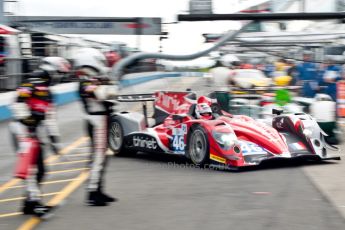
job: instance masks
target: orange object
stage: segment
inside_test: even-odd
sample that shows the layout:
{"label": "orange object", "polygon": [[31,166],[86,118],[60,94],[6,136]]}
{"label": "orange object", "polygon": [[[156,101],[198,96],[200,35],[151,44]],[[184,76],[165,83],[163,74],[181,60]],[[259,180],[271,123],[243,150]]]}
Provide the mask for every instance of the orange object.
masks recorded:
{"label": "orange object", "polygon": [[19,153],[18,152],[18,157],[17,162],[15,168],[14,176],[21,179],[25,179],[28,177],[30,168],[36,163],[37,158],[39,151],[39,143],[36,139],[30,138],[23,138],[21,145],[22,146],[23,146]]}
{"label": "orange object", "polygon": [[345,117],[345,81],[341,81],[337,82],[337,116],[340,117]]}
{"label": "orange object", "polygon": [[242,64],[240,68],[243,69],[254,69],[254,66],[251,64],[245,63],[243,64]]}

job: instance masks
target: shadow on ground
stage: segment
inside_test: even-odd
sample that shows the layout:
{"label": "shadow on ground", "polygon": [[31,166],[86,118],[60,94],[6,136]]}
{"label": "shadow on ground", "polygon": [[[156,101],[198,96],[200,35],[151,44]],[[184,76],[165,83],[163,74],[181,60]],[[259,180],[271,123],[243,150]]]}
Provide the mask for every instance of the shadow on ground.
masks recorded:
{"label": "shadow on ground", "polygon": [[139,152],[138,154],[130,156],[116,156],[115,158],[131,159],[131,160],[144,162],[145,163],[155,164],[159,164],[168,168],[189,168],[197,170],[200,169],[207,169],[211,171],[217,171],[237,173],[248,173],[257,171],[262,170],[278,170],[284,168],[293,168],[305,166],[318,165],[323,166],[321,165],[326,165],[337,164],[337,161],[320,161],[308,159],[275,159],[263,162],[257,166],[250,166],[239,168],[232,168],[222,165],[214,165],[214,164],[203,166],[193,164],[190,160],[182,156],[168,155],[148,153]]}

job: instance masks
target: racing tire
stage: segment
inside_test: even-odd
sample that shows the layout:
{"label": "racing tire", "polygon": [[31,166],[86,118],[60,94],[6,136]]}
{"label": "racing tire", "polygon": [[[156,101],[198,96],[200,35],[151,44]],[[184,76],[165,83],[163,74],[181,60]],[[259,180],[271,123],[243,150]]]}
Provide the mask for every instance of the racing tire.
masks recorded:
{"label": "racing tire", "polygon": [[108,142],[109,147],[113,152],[115,157],[116,156],[131,156],[135,154],[132,150],[126,149],[124,143],[124,134],[123,127],[120,121],[116,119],[112,119],[112,120],[109,125]]}
{"label": "racing tire", "polygon": [[198,125],[191,129],[191,131],[188,140],[188,145],[187,147],[188,155],[193,164],[197,165],[204,166],[209,163],[210,155],[210,148],[209,143],[206,132],[205,131],[202,127]]}

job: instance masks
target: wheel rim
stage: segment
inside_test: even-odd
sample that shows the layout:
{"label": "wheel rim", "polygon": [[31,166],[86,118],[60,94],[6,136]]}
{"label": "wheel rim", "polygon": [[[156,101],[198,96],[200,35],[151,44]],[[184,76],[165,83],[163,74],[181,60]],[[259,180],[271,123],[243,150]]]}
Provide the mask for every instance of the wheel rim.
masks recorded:
{"label": "wheel rim", "polygon": [[113,150],[120,150],[122,143],[123,138],[122,131],[120,124],[118,122],[114,122],[113,124],[112,122],[110,133],[110,144]]}
{"label": "wheel rim", "polygon": [[198,130],[194,131],[191,137],[190,154],[190,156],[194,163],[201,163],[205,157],[207,150],[206,144],[206,140],[204,135],[202,131]]}

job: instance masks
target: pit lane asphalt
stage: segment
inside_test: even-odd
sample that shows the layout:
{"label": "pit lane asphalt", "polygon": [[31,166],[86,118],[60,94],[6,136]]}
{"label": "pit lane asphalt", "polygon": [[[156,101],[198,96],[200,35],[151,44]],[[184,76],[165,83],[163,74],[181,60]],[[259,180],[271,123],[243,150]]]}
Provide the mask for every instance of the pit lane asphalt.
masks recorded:
{"label": "pit lane asphalt", "polygon": [[[297,162],[290,164],[280,164],[277,168],[270,164],[266,167],[238,172],[220,171],[212,169],[199,169],[188,166],[186,161],[180,157],[170,156],[160,156],[143,153],[131,158],[110,158],[106,182],[106,192],[119,198],[118,202],[106,207],[88,207],[83,205],[84,197],[84,186],[80,187],[68,197],[64,205],[57,210],[53,218],[38,225],[36,229],[56,230],[67,229],[226,229],[344,229],[345,223],[340,213],[341,197],[345,193],[343,175],[339,174],[339,170],[344,170],[343,163],[308,165]],[[81,107],[79,103],[74,103],[59,108],[59,125],[62,136],[62,141],[67,145],[84,135],[81,114]],[[143,92],[171,87],[171,89],[183,89],[188,87],[201,92],[208,90],[204,85],[203,79],[191,78],[187,79],[173,79],[159,80],[131,88],[125,92]],[[1,148],[0,161],[1,184],[10,179],[15,158],[8,140],[7,123],[0,123]],[[23,216],[0,218],[0,229],[15,229],[30,218]],[[0,202],[0,213],[17,211],[20,202]],[[20,188],[14,188],[0,194],[0,199],[18,197],[22,193]],[[84,143],[70,153],[68,161],[84,159],[88,158],[72,158],[73,154],[85,153],[89,152]],[[60,191],[63,186],[59,183],[50,185],[44,185],[43,189],[45,193]],[[75,177],[78,172],[65,173],[63,178],[54,174],[48,176],[47,180],[58,180]],[[71,168],[70,165],[54,165],[50,170],[65,170]],[[75,163],[74,168],[85,167],[85,163]]]}

